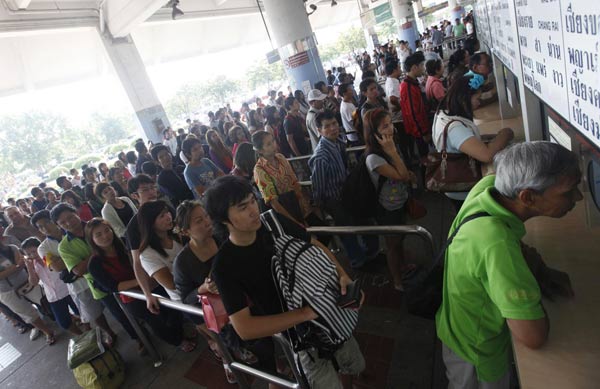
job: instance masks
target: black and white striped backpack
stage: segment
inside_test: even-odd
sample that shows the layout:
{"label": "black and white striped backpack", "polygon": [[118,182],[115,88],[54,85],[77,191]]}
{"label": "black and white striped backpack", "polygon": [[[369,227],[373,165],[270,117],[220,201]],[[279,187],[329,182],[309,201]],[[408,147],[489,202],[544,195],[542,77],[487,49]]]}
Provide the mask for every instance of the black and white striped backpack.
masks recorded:
{"label": "black and white striped backpack", "polygon": [[286,234],[273,211],[269,210],[261,215],[262,222],[271,233],[273,238],[275,253],[272,258],[271,267],[275,285],[278,289],[283,311],[289,311],[300,308],[306,304],[310,305],[319,317],[315,320],[297,325],[294,331],[288,331],[287,335],[291,342],[295,352],[310,348],[316,348],[322,358],[332,357],[334,352],[346,341],[351,337],[358,321],[358,311],[340,307],[336,304],[340,294],[339,276],[335,265],[325,253],[318,247]]}

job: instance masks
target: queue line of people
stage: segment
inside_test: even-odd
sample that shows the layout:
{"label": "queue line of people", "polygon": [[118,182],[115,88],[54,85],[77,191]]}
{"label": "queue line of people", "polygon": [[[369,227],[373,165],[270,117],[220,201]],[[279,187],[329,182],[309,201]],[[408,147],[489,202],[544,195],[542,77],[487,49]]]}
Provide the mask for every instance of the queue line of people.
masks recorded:
{"label": "queue line of people", "polygon": [[[203,322],[158,305],[153,293],[189,304],[198,304],[198,294],[219,293],[231,322],[226,342],[238,357],[276,373],[272,335],[319,317],[311,305],[287,312],[281,307],[270,265],[275,249],[269,242],[269,233],[261,222],[260,212],[271,207],[277,214],[286,233],[320,249],[335,265],[341,295],[352,281],[325,244],[308,234],[305,227],[319,224],[325,211],[339,226],[363,223],[339,206],[343,187],[349,173],[346,147],[351,144],[348,115],[340,114],[344,103],[351,103],[350,87],[342,83],[343,101],[339,108],[319,88],[309,92],[305,128],[296,119],[300,113],[295,96],[284,101],[290,113],[280,114],[283,107],[269,106],[269,120],[260,124],[255,112],[248,132],[231,122],[194,130],[180,139],[179,156],[169,146],[136,144],[137,153],[131,178],[108,183],[112,168],[99,165],[99,174],[86,168],[84,190],[63,177],[56,182],[64,191],[61,200],[49,209],[35,189],[35,211],[29,216],[16,206],[4,209],[12,225],[4,233],[18,240],[18,244],[0,241],[0,255],[7,260],[0,275],[0,301],[45,334],[48,344],[54,343],[55,335],[33,310],[14,303],[14,285],[39,281],[54,292],[59,281],[45,269],[60,273],[59,280],[68,285],[50,298],[58,325],[76,335],[91,324],[104,328],[114,343],[116,336],[103,314],[106,307],[143,353],[143,346],[111,293],[139,287],[145,293],[147,304],[120,297],[127,311],[150,326],[155,335],[189,353],[196,347],[195,334],[187,339],[182,328],[184,320],[193,320],[198,332],[210,340]],[[523,220],[540,215],[561,217],[582,197],[576,187],[580,174],[571,154],[558,146],[542,142],[515,145],[505,150],[513,137],[511,129],[501,129],[492,141],[484,141],[472,119],[491,59],[483,53],[472,56],[468,71],[455,79],[442,96],[438,85],[432,95],[440,103],[434,112],[429,111],[418,80],[426,71],[424,55],[415,53],[404,60],[405,80],[390,84],[389,100],[381,102],[377,82],[368,76],[360,84],[362,103],[357,102],[358,125],[353,128],[357,141],[366,143],[363,162],[377,192],[375,222],[381,225],[406,224],[406,204],[420,173],[414,159],[436,149],[441,152],[443,137],[447,152],[466,154],[483,163],[495,162],[496,176],[485,177],[470,193],[449,193],[459,215],[453,228],[480,204],[491,215],[505,220],[517,230],[506,247],[494,247],[496,257],[510,257],[514,267],[496,266],[474,253],[471,266],[489,277],[496,291],[488,294],[487,286],[455,264],[445,267],[444,300],[437,319],[449,381],[459,387],[478,381],[505,387],[509,364],[504,361],[508,344],[497,342],[493,349],[475,346],[469,334],[485,329],[491,338],[506,339],[509,334],[533,348],[547,338],[547,319],[541,307],[539,287],[555,281],[566,292],[570,286],[537,257],[535,274],[528,273],[528,259],[519,247]],[[354,337],[349,337],[334,352],[335,364],[312,349],[299,351],[299,360],[312,386],[350,387],[353,377],[364,369],[365,361]],[[281,140],[287,140],[293,154],[299,143],[309,146],[313,202],[306,198],[283,151]],[[402,278],[415,267],[404,262],[402,239],[385,237],[387,262],[395,289],[403,290]],[[365,236],[342,239],[352,267],[358,270],[378,254],[378,242]],[[467,291],[448,277],[460,277],[470,283],[488,310],[485,317],[470,305]],[[527,300],[496,297],[519,286],[527,291]],[[398,73],[398,63],[390,60],[385,69],[393,79]],[[462,253],[455,245],[445,253],[448,261]],[[506,227],[471,221],[497,232]],[[296,120],[296,129],[288,133],[284,121]],[[438,62],[427,66],[437,77],[441,72]],[[209,341],[211,349],[219,359],[221,350]],[[113,169],[127,169],[121,160]],[[495,244],[487,234],[483,243]],[[226,126],[232,137],[223,139]],[[525,166],[530,170],[524,178],[521,173]],[[235,379],[226,367],[227,379]],[[127,192],[119,197],[118,187]],[[529,322],[535,322],[534,335]],[[403,120],[394,119],[398,111]]]}

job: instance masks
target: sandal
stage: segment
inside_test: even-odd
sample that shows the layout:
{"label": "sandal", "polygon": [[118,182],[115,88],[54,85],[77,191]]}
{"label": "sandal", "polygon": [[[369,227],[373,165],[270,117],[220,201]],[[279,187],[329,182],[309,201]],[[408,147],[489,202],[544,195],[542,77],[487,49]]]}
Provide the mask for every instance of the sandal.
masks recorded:
{"label": "sandal", "polygon": [[49,333],[51,334],[46,334],[46,344],[50,346],[54,344],[56,341],[56,339],[53,333]]}
{"label": "sandal", "polygon": [[17,328],[17,330],[19,334],[23,334],[28,331],[28,328],[23,326],[16,326]]}
{"label": "sandal", "polygon": [[180,345],[181,350],[184,352],[188,353],[194,351],[196,347],[196,342],[191,341],[187,340],[183,340],[181,344]]}

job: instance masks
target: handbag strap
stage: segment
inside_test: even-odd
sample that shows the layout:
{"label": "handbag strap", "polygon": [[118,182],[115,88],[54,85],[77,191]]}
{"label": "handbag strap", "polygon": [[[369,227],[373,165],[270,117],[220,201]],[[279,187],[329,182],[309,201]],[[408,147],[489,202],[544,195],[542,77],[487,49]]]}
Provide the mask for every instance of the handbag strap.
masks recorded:
{"label": "handbag strap", "polygon": [[488,212],[482,211],[465,217],[448,238],[442,249],[432,264],[431,269],[432,269],[439,265],[445,257],[445,253],[450,245],[462,226],[468,222],[481,217],[491,216]]}
{"label": "handbag strap", "polygon": [[442,158],[446,160],[447,152],[447,142],[449,126],[454,122],[459,122],[464,125],[465,124],[461,121],[457,119],[451,119],[445,126],[443,132],[443,141],[441,153],[442,153]]}

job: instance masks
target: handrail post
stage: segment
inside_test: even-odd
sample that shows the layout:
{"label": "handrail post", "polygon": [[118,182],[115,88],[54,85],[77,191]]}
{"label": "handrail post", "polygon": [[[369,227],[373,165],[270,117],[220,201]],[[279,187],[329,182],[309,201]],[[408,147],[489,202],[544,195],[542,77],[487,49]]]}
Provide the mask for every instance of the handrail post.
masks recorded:
{"label": "handrail post", "polygon": [[[216,333],[209,331],[209,335],[218,345],[225,363],[229,366],[236,377],[239,386],[245,389],[250,387],[246,378],[242,373],[246,373],[263,380],[283,387],[292,389],[301,388],[309,388],[306,386],[302,386],[302,381],[298,382],[293,382],[289,380],[270,373],[262,371],[256,368],[234,360],[221,339]],[[157,299],[161,306],[179,311],[188,313],[202,317],[204,316],[202,309],[176,301],[171,300],[157,294],[153,294]],[[146,301],[145,295],[137,291],[129,290],[118,293],[142,301]],[[291,363],[290,366],[293,371],[297,366]],[[138,324],[132,322],[135,328],[139,328]],[[122,309],[124,307],[119,303]],[[129,318],[129,314],[125,311]]]}
{"label": "handrail post", "polygon": [[305,389],[309,389],[310,385],[306,381],[304,375],[301,374],[298,364],[296,362],[293,351],[289,342],[281,333],[273,335],[273,337],[278,343],[281,347],[284,352],[285,356],[297,382],[300,388]]}
{"label": "handrail post", "polygon": [[210,330],[207,331],[209,336],[217,345],[222,358],[223,364],[231,369],[236,378],[239,387],[244,389],[251,388],[246,378],[241,372],[234,368],[231,367],[234,361],[226,346],[218,334]]}
{"label": "handrail post", "polygon": [[139,338],[142,342],[145,348],[149,353],[151,357],[154,361],[154,367],[158,367],[162,365],[162,358],[160,354],[151,341],[146,335],[142,329],[134,316],[125,308],[123,304],[120,300],[118,293],[114,293],[113,296],[122,310],[126,316],[128,320],[134,329]]}

